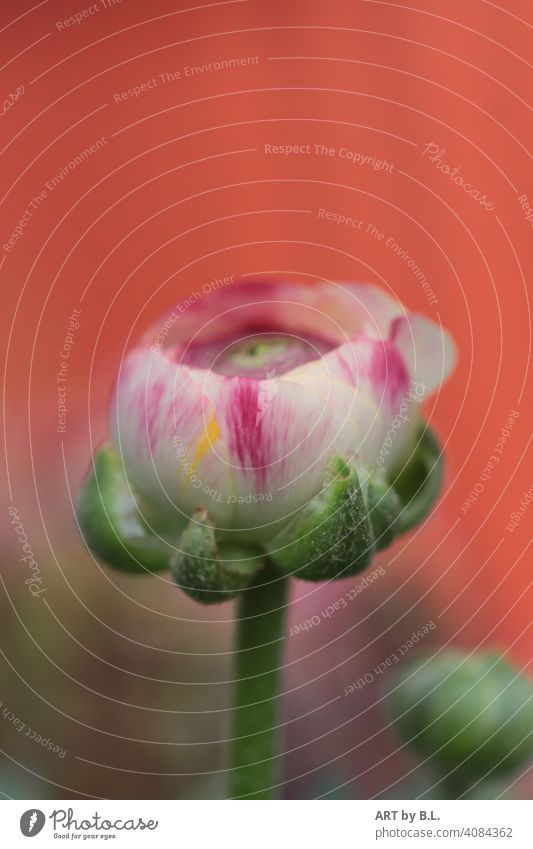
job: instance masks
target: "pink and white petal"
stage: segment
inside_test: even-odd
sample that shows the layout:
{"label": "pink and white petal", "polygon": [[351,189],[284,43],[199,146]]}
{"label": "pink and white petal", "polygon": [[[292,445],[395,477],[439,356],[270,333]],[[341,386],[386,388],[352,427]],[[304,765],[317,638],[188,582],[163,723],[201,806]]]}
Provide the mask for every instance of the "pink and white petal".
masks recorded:
{"label": "pink and white petal", "polygon": [[228,497],[233,491],[225,446],[221,443],[211,405],[201,386],[186,367],[178,367],[160,354],[137,348],[128,356],[120,373],[113,407],[112,430],[114,442],[123,459],[128,478],[137,491],[166,514],[177,518],[189,517],[196,507],[206,506],[216,523],[228,524],[231,520],[232,508]]}
{"label": "pink and white petal", "polygon": [[344,447],[346,457],[369,471],[378,470],[389,471],[396,467],[412,446],[419,420],[415,402],[410,398],[402,413],[401,418],[397,418],[403,401],[397,401],[394,406],[367,379],[360,379],[356,388],[332,373],[323,360],[309,363],[286,374],[284,379],[307,387],[322,398],[328,408],[335,407],[337,416],[345,423],[343,427],[343,438],[339,441]]}
{"label": "pink and white petal", "polygon": [[[358,389],[373,397],[378,406],[385,405],[384,415],[395,409],[402,398],[408,393],[410,378],[403,356],[393,342],[375,339],[360,333],[353,340],[342,345],[324,355],[321,360],[308,364],[321,373],[330,375],[331,379],[340,380],[354,389]],[[289,380],[292,371],[286,375]]]}
{"label": "pink and white petal", "polygon": [[[180,343],[188,344],[191,340],[206,342],[221,336],[230,337],[236,332],[250,328],[284,328],[295,334],[314,331],[331,339],[332,344],[336,344],[342,332],[328,317],[321,306],[322,291],[321,287],[265,280],[235,282],[202,296],[200,292],[190,306],[176,305],[173,322],[164,338],[164,347],[172,348]],[[154,326],[145,337],[145,342],[150,345],[157,339],[169,316],[164,316],[159,324]]]}
{"label": "pink and white petal", "polygon": [[391,327],[391,339],[403,356],[409,370],[411,380],[423,385],[423,391],[424,397],[432,393],[442,385],[452,370],[455,362],[455,346],[449,334],[441,327],[422,315],[416,314],[411,314],[406,317],[400,317],[394,320]]}
{"label": "pink and white petal", "polygon": [[233,526],[240,529],[256,528],[256,536],[267,538],[280,527],[272,524],[286,521],[292,513],[314,496],[322,484],[325,468],[333,454],[346,455],[357,440],[354,436],[353,419],[346,415],[346,393],[353,399],[354,391],[332,385],[333,395],[339,389],[344,401],[338,404],[324,400],[316,390],[284,379],[268,380],[228,377],[216,386],[216,396],[211,396],[223,443],[227,445],[235,489]]}

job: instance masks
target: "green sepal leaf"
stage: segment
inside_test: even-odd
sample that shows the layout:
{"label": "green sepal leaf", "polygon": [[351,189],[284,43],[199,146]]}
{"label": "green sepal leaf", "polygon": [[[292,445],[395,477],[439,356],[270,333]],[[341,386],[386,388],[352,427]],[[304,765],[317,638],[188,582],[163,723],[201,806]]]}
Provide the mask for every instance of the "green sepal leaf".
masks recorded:
{"label": "green sepal leaf", "polygon": [[360,481],[357,471],[340,457],[334,457],[329,463],[321,491],[275,536],[270,547],[270,557],[281,571],[305,580],[318,581],[347,577],[363,570],[370,562],[375,550],[373,533],[368,514],[365,487]]}
{"label": "green sepal leaf", "polygon": [[129,572],[148,573],[169,569],[173,548],[151,531],[143,519],[136,499],[125,477],[122,464],[116,451],[110,445],[103,445],[95,456],[93,470],[84,484],[79,497],[77,511],[78,521],[88,547],[100,558],[112,567]]}
{"label": "green sepal leaf", "polygon": [[244,544],[226,542],[222,543],[217,539],[217,532],[205,509],[197,509],[179,539],[171,564],[171,572],[175,581],[185,593],[194,599],[206,604],[219,603],[235,597],[250,584],[255,574],[264,565],[260,551]]}
{"label": "green sepal leaf", "polygon": [[423,656],[404,664],[391,675],[387,698],[387,706],[392,715],[397,731],[404,740],[439,769],[445,781],[459,789],[469,787],[479,778],[495,779],[531,758],[533,754],[533,681],[520,673],[503,658],[493,653],[480,653],[471,657],[459,651],[448,651],[432,657]]}
{"label": "green sepal leaf", "polygon": [[436,499],[441,486],[443,471],[443,455],[438,440],[428,425],[424,424],[419,432],[417,444],[407,463],[390,477],[390,483],[401,500],[403,508],[396,525],[396,533],[402,533],[410,529],[424,518],[428,514]]}
{"label": "green sepal leaf", "polygon": [[367,497],[369,516],[375,541],[375,546],[377,550],[385,548],[391,543],[398,532],[398,518],[402,509],[402,503],[399,496],[392,486],[383,479],[373,475],[368,482]]}

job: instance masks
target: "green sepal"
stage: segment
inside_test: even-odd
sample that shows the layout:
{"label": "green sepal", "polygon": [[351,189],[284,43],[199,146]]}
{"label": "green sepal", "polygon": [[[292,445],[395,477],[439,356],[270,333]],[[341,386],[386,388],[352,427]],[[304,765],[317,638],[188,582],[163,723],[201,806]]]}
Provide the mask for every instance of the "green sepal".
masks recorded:
{"label": "green sepal", "polygon": [[376,550],[380,550],[388,546],[399,531],[398,520],[402,510],[402,503],[399,496],[392,486],[383,479],[373,475],[368,481],[367,498],[369,515],[374,537]]}
{"label": "green sepal", "polygon": [[247,545],[227,542],[221,544],[217,537],[217,532],[205,509],[197,509],[179,539],[171,564],[171,572],[175,581],[185,593],[197,601],[207,604],[223,602],[236,596],[249,585],[257,571],[263,566],[261,553]]}
{"label": "green sepal", "polygon": [[84,484],[80,493],[77,510],[78,521],[86,543],[95,554],[109,565],[128,572],[149,573],[168,569],[173,549],[151,531],[142,518],[137,500],[127,482],[119,456],[111,446],[103,445],[95,456],[93,470]]}
{"label": "green sepal", "polygon": [[436,499],[441,486],[443,473],[443,454],[439,443],[433,432],[427,424],[423,424],[418,434],[416,446],[407,463],[390,477],[390,483],[401,500],[403,507],[395,529],[397,533],[403,533],[410,529],[424,518],[428,514]]}
{"label": "green sepal", "polygon": [[368,514],[365,486],[361,484],[357,471],[340,457],[334,457],[329,463],[321,491],[274,537],[268,554],[281,571],[305,580],[318,581],[346,577],[362,571],[370,562],[375,550],[373,533]]}
{"label": "green sepal", "polygon": [[479,779],[495,779],[530,759],[533,753],[533,681],[520,673],[498,654],[482,653],[470,656],[460,651],[447,651],[435,656],[423,656],[404,664],[391,675],[386,702],[400,736],[440,771],[444,782],[460,793]]}

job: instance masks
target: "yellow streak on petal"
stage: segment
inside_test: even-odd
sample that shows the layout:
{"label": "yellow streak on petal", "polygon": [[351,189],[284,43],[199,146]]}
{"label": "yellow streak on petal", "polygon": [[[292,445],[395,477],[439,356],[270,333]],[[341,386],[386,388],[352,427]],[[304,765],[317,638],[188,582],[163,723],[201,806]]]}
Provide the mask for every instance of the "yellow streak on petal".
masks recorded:
{"label": "yellow streak on petal", "polygon": [[203,458],[212,446],[220,437],[220,430],[214,414],[212,414],[207,424],[203,435],[200,439],[196,447],[195,453],[191,464],[187,471],[187,476],[191,478]]}

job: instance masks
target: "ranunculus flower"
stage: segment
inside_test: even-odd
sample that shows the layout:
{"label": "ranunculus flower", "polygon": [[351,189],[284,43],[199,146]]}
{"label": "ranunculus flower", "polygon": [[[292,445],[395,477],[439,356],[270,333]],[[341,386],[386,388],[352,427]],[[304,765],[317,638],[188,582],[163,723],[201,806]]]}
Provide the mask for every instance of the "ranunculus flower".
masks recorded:
{"label": "ranunculus flower", "polygon": [[[222,599],[243,584],[241,565],[267,551],[280,568],[313,579],[349,574],[365,566],[374,551],[424,515],[438,487],[439,450],[421,418],[422,401],[437,390],[449,373],[454,359],[452,342],[442,328],[420,314],[411,314],[394,298],[374,286],[359,284],[299,284],[258,281],[230,285],[180,304],[154,327],[122,362],[111,413],[112,447],[104,448],[92,487],[107,504],[105,541],[95,540],[94,531],[103,513],[85,498],[80,514],[88,543],[103,557],[129,569],[134,561],[146,568],[162,568],[172,558],[176,579],[193,587],[198,558],[209,561],[214,575],[222,562],[233,580],[211,587]],[[196,596],[214,600],[204,579],[196,586]],[[117,539],[124,551],[115,553]]]}
{"label": "ranunculus flower", "polygon": [[277,697],[289,574],[312,580],[341,578],[365,568],[375,552],[426,515],[440,485],[441,454],[438,444],[420,415],[422,401],[437,389],[452,367],[453,347],[442,329],[420,315],[408,315],[398,302],[373,286],[324,284],[309,286],[269,282],[255,282],[226,287],[188,299],[163,319],[122,362],[112,409],[112,442],[100,448],[78,504],[79,523],[91,550],[112,565],[131,571],[169,569],[176,583],[192,597],[209,604],[239,595],[228,793],[234,798],[272,798],[277,785]]}

